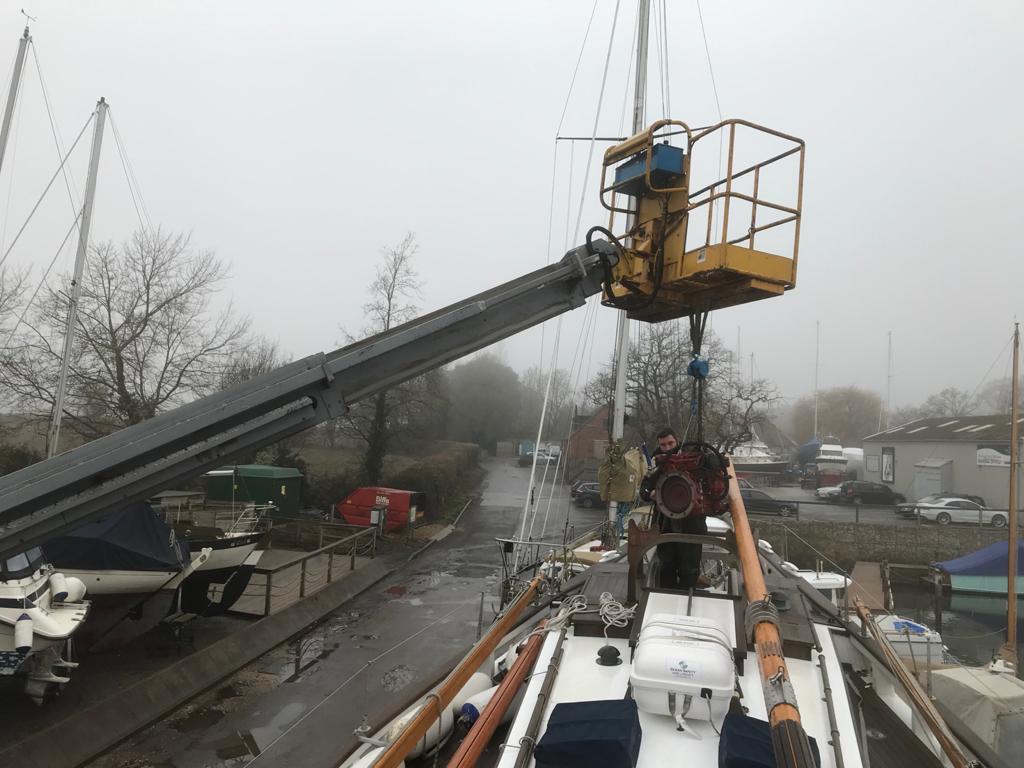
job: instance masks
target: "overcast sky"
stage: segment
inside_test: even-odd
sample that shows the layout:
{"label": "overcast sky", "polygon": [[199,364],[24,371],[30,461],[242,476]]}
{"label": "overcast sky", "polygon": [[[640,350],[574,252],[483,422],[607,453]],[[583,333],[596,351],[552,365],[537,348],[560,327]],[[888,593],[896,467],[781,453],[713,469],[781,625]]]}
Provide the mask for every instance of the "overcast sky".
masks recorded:
{"label": "overcast sky", "polygon": [[[100,96],[107,97],[151,218],[166,230],[191,232],[193,244],[229,261],[233,276],[223,295],[293,357],[329,349],[362,325],[361,306],[381,248],[415,232],[424,312],[539,267],[605,219],[590,184],[579,237],[572,233],[588,145],[575,145],[572,189],[568,146],[559,148],[550,254],[548,244],[554,138],[591,9],[592,2],[234,2],[120,3],[78,0],[28,4],[37,54],[65,145],[70,144]],[[792,399],[813,390],[815,321],[821,321],[821,386],[854,384],[885,392],[887,331],[894,332],[896,405],[915,402],[948,385],[972,390],[986,378],[1007,375],[1010,324],[1021,312],[1020,214],[1024,204],[1019,178],[1024,152],[1022,5],[1015,3],[703,2],[702,8],[723,115],[750,119],[802,137],[808,145],[799,285],[786,296],[716,313],[712,327],[732,346],[741,327],[743,352]],[[0,178],[0,232],[5,250],[58,163],[33,62],[26,73],[14,138]],[[669,88],[673,115],[695,126],[716,121],[717,110],[695,3],[668,0]],[[616,3],[600,0],[561,133],[590,135]],[[139,225],[114,141],[106,135],[92,240],[121,239]],[[10,257],[40,276],[71,223],[71,203],[58,183]],[[621,3],[599,133],[620,136],[636,3]],[[23,23],[18,0],[0,7],[0,71],[8,74]],[[541,361],[541,330],[536,328],[500,345],[505,360],[520,369]],[[610,354],[615,314],[603,309],[595,326],[592,367]],[[563,322],[560,365],[568,367],[582,336],[583,309]],[[652,52],[649,119],[661,117],[659,60]],[[88,136],[71,161],[78,192],[84,186]],[[58,269],[69,270],[74,243],[58,259]],[[543,334],[550,350],[554,322]]]}

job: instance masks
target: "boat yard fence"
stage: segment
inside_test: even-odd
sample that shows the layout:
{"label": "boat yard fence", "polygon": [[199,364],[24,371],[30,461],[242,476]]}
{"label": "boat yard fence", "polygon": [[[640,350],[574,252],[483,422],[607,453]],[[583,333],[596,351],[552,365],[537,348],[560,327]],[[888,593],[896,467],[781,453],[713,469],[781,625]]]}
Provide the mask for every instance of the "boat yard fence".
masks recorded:
{"label": "boat yard fence", "polygon": [[290,527],[287,523],[283,525],[275,524],[269,533],[269,541],[275,541],[275,530],[279,547],[282,542],[295,543],[303,541],[306,536],[315,536],[321,545],[311,551],[295,555],[275,564],[256,567],[243,596],[236,605],[235,611],[263,616],[267,616],[325,587],[356,570],[359,565],[376,557],[377,528],[360,528],[351,534],[352,527],[324,524],[311,531],[308,524]]}

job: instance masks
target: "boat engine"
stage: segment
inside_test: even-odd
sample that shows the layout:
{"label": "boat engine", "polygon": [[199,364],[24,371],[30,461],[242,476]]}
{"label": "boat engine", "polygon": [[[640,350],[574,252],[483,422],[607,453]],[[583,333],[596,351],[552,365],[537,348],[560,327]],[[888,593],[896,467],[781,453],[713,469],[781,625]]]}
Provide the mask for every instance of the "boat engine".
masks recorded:
{"label": "boat engine", "polygon": [[656,456],[658,478],[655,485],[656,493],[655,500],[658,511],[667,518],[680,519],[693,515],[720,515],[728,511],[728,459],[712,445],[701,443],[685,443],[676,452]]}

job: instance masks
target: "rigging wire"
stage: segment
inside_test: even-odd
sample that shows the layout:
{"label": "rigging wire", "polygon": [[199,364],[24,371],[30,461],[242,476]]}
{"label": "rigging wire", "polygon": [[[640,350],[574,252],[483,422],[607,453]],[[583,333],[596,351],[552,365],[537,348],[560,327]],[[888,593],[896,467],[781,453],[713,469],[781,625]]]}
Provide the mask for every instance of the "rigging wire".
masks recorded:
{"label": "rigging wire", "polygon": [[[49,122],[57,153],[58,159],[63,156],[63,142],[55,121],[47,87],[40,64],[34,39],[30,43],[37,76],[39,80]],[[70,169],[64,168],[63,173],[66,188],[73,215],[77,215],[79,206],[75,203],[78,198],[73,179],[70,175]]]}
{"label": "rigging wire", "polygon": [[[599,0],[595,0],[590,14],[566,96],[556,131],[552,161],[552,172],[549,202],[549,210],[546,255],[546,263],[551,264],[551,248],[553,228],[555,191],[556,187],[558,152],[558,141],[574,88],[576,80],[589,37]],[[543,365],[546,330],[546,322],[541,327],[540,362],[541,370]],[[570,161],[570,197],[571,195],[571,159]],[[568,250],[567,242],[564,250]]]}
{"label": "rigging wire", "polygon": [[668,41],[667,0],[661,0],[662,18],[663,49],[664,55],[664,85],[665,91],[666,117],[671,118],[672,114],[671,108],[670,71],[668,53],[669,48]]}
{"label": "rigging wire", "polygon": [[723,120],[718,88],[717,87],[707,35],[703,18],[700,0],[696,0],[696,4],[703,41],[712,84],[719,121]]}
{"label": "rigging wire", "polygon": [[[586,199],[587,185],[597,140],[599,124],[618,22],[621,0],[616,0],[609,38],[608,48],[604,65],[585,171],[580,192],[580,198],[572,240],[577,241]],[[526,521],[529,511],[536,473],[537,454],[543,434],[543,430],[550,393],[552,379],[557,361],[557,352],[559,345],[563,319],[560,315],[556,324],[551,361],[542,408],[537,440],[530,474],[529,491],[524,507],[519,538],[521,542],[526,532]],[[514,558],[514,571],[518,569],[519,559],[523,548],[519,547]],[[566,250],[568,250],[568,221],[567,219],[566,236]],[[567,213],[571,211],[571,204]]]}
{"label": "rigging wire", "polygon": [[23,321],[50,273],[57,259],[63,250],[71,235],[77,227],[81,218],[81,213],[74,220],[32,294],[29,300],[23,308],[14,326],[6,338],[4,344],[0,348],[5,349],[9,349],[12,340]]}
{"label": "rigging wire", "polygon": [[661,22],[659,17],[657,4],[655,4],[654,13],[651,14],[652,18],[658,66],[659,95],[661,103],[661,115],[663,119],[667,117],[664,85],[665,79],[663,47],[663,39],[660,26]]}
{"label": "rigging wire", "polygon": [[[154,228],[132,163],[111,109],[108,106],[108,112],[116,144],[126,176],[133,203],[143,229],[152,232]],[[136,204],[136,195],[139,200]],[[141,214],[138,213],[141,206]],[[144,215],[145,222],[142,221]]]}
{"label": "rigging wire", "polygon": [[580,66],[596,12],[599,0],[595,0],[587,25],[583,39],[567,92],[565,100],[556,131],[556,137],[560,135],[563,125]]}
{"label": "rigging wire", "polygon": [[[714,96],[719,123],[723,121],[723,117],[718,90],[711,57],[700,1],[696,0],[698,15]],[[724,131],[719,130],[718,180],[722,180],[722,171],[724,148]],[[717,231],[719,218],[719,201],[714,201],[711,205],[713,210],[708,212],[709,217],[713,212],[715,232]]]}
{"label": "rigging wire", "polygon": [[459,611],[465,609],[466,605],[460,605],[447,613],[368,660],[357,670],[344,680],[269,743],[251,760],[242,767],[247,768],[264,758],[273,747],[307,719],[311,715],[331,699],[340,691],[374,664],[407,643],[448,619]]}
{"label": "rigging wire", "polygon": [[583,179],[580,197],[580,203],[577,211],[576,222],[574,229],[573,242],[578,240],[585,202],[587,189],[598,132],[599,124],[613,49],[621,0],[616,0],[608,46],[608,50],[604,65],[592,133],[592,137]]}
{"label": "rigging wire", "polygon": [[12,242],[0,259],[0,267],[5,262],[14,247],[38,208],[47,193],[60,173],[72,153],[77,146],[82,137],[96,115],[95,110],[89,117],[76,138],[74,142],[61,162],[57,170],[50,179],[25,221]]}

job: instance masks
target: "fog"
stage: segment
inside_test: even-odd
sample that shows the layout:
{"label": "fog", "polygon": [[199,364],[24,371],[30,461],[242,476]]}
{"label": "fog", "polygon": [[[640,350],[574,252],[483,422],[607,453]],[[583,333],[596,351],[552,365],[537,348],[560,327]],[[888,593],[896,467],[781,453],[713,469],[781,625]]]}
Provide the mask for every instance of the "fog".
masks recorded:
{"label": "fog", "polygon": [[[578,232],[575,225],[589,144],[554,144],[561,118],[563,135],[590,136],[616,5],[600,0],[563,120],[563,108],[592,7],[591,2],[134,3],[39,2],[30,8],[32,34],[63,145],[72,143],[100,95],[107,99],[151,221],[167,230],[191,232],[193,244],[230,261],[233,276],[221,296],[294,357],[331,348],[363,325],[361,307],[380,249],[416,233],[422,310],[434,309],[541,266],[581,240],[588,226],[607,223],[596,197],[597,149]],[[722,115],[746,118],[804,138],[808,145],[798,286],[785,296],[715,313],[712,328],[732,345],[740,334],[743,354],[790,399],[812,391],[816,321],[821,323],[821,387],[855,384],[885,393],[888,331],[895,347],[894,405],[917,402],[947,386],[972,390],[988,378],[1005,375],[1011,322],[1020,312],[1021,263],[1015,230],[1024,199],[1018,178],[1023,159],[1024,112],[1018,80],[1024,61],[1019,39],[1024,13],[1020,4],[779,2],[762,4],[706,1],[701,5]],[[0,178],[0,241],[5,252],[57,166],[57,154],[31,53],[11,142]],[[695,3],[668,2],[668,93],[673,115],[696,126],[717,122],[718,112]],[[92,240],[123,239],[140,225],[117,144],[109,132],[104,143]],[[68,193],[58,180],[12,252],[10,260],[40,277],[73,221]],[[626,99],[635,3],[621,4],[598,134],[628,134]],[[515,368],[548,363],[553,322],[504,342],[497,351]],[[0,8],[0,71],[9,72],[24,21],[16,3]],[[563,321],[558,364],[568,368],[582,341],[585,311],[579,309]],[[615,313],[604,309],[595,326],[591,370],[610,358]],[[662,116],[664,61],[651,55],[648,120]],[[87,134],[68,163],[80,196],[88,157]],[[54,272],[71,270],[74,240],[57,257]]]}

